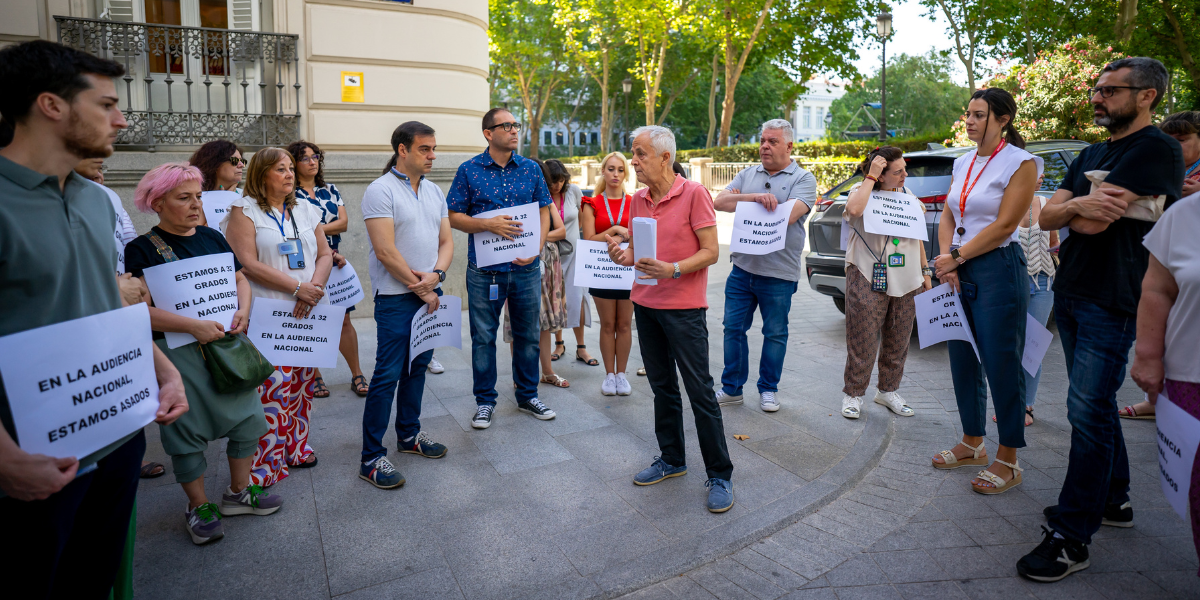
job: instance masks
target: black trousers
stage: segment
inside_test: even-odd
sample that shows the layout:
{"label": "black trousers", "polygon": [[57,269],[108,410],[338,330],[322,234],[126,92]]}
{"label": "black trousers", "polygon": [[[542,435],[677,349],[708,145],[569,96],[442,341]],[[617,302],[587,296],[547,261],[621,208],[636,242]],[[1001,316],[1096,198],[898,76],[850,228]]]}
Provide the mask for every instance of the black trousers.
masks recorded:
{"label": "black trousers", "polygon": [[680,372],[694,414],[700,446],[708,477],[730,480],[733,469],[725,439],[721,412],[715,397],[714,382],[709,369],[709,340],[705,309],[651,309],[634,303],[641,354],[649,383],[654,394],[655,428],[662,459],[672,466],[686,465],[685,455],[682,400],[676,370]]}
{"label": "black trousers", "polygon": [[44,500],[26,502],[7,497],[0,499],[0,512],[5,518],[3,541],[0,545],[0,578],[7,598],[37,598],[106,599],[113,585],[125,546],[131,514],[138,486],[140,466],[146,447],[145,435],[140,431],[136,436],[99,461],[96,470],[77,478],[57,493]]}

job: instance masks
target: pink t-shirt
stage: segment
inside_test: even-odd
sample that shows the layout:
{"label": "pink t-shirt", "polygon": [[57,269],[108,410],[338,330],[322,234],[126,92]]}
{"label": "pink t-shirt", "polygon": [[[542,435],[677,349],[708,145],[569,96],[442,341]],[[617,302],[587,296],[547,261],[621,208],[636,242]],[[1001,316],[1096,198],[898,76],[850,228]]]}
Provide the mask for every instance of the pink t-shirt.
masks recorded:
{"label": "pink t-shirt", "polygon": [[[676,175],[675,181],[666,196],[654,204],[649,198],[649,188],[642,188],[633,194],[632,216],[655,218],[657,222],[657,259],[669,263],[679,262],[692,256],[701,248],[694,231],[716,225],[713,201],[707,189],[701,184]],[[685,309],[708,308],[706,296],[707,273],[706,269],[684,274],[678,279],[661,279],[653,286],[635,284],[631,293],[631,300],[641,306],[659,309]]]}

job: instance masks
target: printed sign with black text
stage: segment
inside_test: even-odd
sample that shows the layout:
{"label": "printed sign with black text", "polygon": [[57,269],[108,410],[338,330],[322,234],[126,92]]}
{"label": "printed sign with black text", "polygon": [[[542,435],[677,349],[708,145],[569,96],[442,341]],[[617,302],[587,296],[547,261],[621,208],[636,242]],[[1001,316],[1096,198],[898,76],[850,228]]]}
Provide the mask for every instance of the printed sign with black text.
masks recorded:
{"label": "printed sign with black text", "polygon": [[263,356],[271,363],[278,366],[331,368],[336,367],[340,338],[345,311],[345,307],[317,304],[307,316],[298,319],[292,316],[296,301],[280,300],[257,297],[253,300],[248,336]]}
{"label": "printed sign with black text", "polygon": [[[176,315],[198,320],[219,322],[228,332],[231,328],[233,316],[238,309],[236,276],[233,253],[222,253],[174,261],[144,269],[144,278],[156,308]],[[198,341],[189,333],[166,332],[165,337],[169,348],[175,348]]]}

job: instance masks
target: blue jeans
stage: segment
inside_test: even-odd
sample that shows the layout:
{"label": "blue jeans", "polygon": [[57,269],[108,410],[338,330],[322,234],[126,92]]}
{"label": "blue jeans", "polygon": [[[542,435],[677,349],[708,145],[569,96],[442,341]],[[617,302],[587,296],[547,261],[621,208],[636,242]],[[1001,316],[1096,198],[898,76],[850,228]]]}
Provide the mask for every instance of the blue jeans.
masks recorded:
{"label": "blue jeans", "polygon": [[1025,372],[1021,364],[1024,346],[1028,303],[1028,278],[1025,258],[1019,244],[1013,243],[971,259],[957,269],[962,287],[959,299],[977,344],[981,362],[967,341],[949,340],[948,347],[954,389],[964,434],[981,438],[985,433],[987,386],[991,387],[993,404],[996,413],[999,444],[1012,448],[1024,447]]}
{"label": "blue jeans", "polygon": [[[468,265],[466,278],[468,291],[470,330],[472,343],[473,392],[478,404],[495,405],[498,397],[495,386],[497,380],[496,341],[502,310],[507,300],[513,339],[512,373],[518,403],[524,403],[536,398],[539,367],[541,260],[534,260],[531,264],[505,272],[485,271],[472,264]],[[489,300],[489,287],[494,284],[498,286],[498,297],[494,300]]]}
{"label": "blue jeans", "polygon": [[[1030,292],[1028,312],[1035,320],[1045,326],[1053,305],[1054,295],[1051,289],[1053,278],[1048,276],[1044,273],[1040,273],[1035,277],[1030,277]],[[1025,403],[1026,407],[1034,407],[1042,369],[1040,365],[1036,375],[1030,376],[1025,371],[1026,381],[1026,388]]]}
{"label": "blue jeans", "polygon": [[1088,544],[1100,525],[1106,503],[1119,505],[1129,500],[1130,471],[1116,400],[1116,393],[1123,384],[1128,357],[1136,332],[1136,317],[1116,314],[1094,304],[1056,294],[1054,301],[1055,318],[1063,346],[1069,380],[1067,404],[1068,417],[1072,430],[1068,469],[1058,501],[1059,513],[1049,520],[1050,527],[1068,539]]}
{"label": "blue jeans", "polygon": [[382,440],[386,431],[394,397],[396,401],[396,418],[395,425],[398,442],[413,436],[420,432],[420,416],[426,370],[433,353],[432,349],[414,358],[411,369],[407,365],[412,321],[417,311],[426,309],[426,305],[415,293],[395,295],[376,295],[374,315],[377,326],[377,340],[376,363],[364,405],[362,462],[366,463],[388,454]]}
{"label": "blue jeans", "polygon": [[740,396],[749,374],[749,347],[746,333],[752,325],[756,306],[760,309],[763,321],[762,332],[764,337],[757,385],[759,392],[777,392],[785,355],[788,336],[788,321],[792,295],[797,291],[797,282],[752,274],[734,265],[726,281],[724,322],[724,368],[721,379],[724,393]]}

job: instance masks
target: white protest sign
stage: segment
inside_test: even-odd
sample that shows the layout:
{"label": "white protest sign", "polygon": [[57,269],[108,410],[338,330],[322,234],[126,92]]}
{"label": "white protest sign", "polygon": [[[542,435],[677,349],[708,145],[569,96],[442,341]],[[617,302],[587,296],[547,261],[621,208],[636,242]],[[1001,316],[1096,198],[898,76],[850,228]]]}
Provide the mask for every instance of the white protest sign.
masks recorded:
{"label": "white protest sign", "polygon": [[292,316],[295,301],[255,297],[252,308],[248,336],[263,356],[272,364],[278,366],[334,368],[337,364],[338,349],[345,311],[344,307],[321,304],[314,306],[307,317],[297,319]]}
{"label": "white protest sign", "polygon": [[928,233],[921,201],[916,197],[902,192],[872,191],[863,215],[864,228],[867,232],[880,235],[928,241]]}
{"label": "white protest sign", "polygon": [[0,368],[20,446],[25,452],[61,458],[70,457],[82,458],[153,422],[158,408],[158,387],[154,366],[149,311],[145,303],[0,337]]}
{"label": "white protest sign", "polygon": [[[234,269],[234,257],[232,253],[222,253],[174,261],[144,269],[144,278],[156,307],[172,314],[198,320],[219,322],[228,332],[232,327],[232,319],[238,308],[236,273]],[[190,333],[166,332],[165,337],[169,348],[175,348],[198,341]]]}
{"label": "white protest sign", "polygon": [[[635,273],[634,268],[615,264],[609,256],[606,242],[579,240],[577,243],[576,262],[573,285],[584,288],[594,288],[628,290],[632,289]],[[620,244],[621,249],[627,249],[629,244]]]}
{"label": "white protest sign", "polygon": [[452,296],[441,296],[438,309],[430,314],[427,306],[423,306],[416,311],[411,322],[408,367],[411,372],[411,363],[416,357],[425,352],[440,347],[449,347],[461,348],[461,325],[462,301],[460,297]]}
{"label": "white protest sign", "polygon": [[840,228],[840,243],[839,248],[844,251],[848,249],[851,233],[851,227],[848,221],[843,217]]}
{"label": "white protest sign", "polygon": [[227,213],[230,205],[235,201],[241,198],[241,194],[232,191],[224,190],[214,190],[210,191],[202,192],[201,197],[205,218],[209,227],[220,231],[220,223]]}
{"label": "white protest sign", "polygon": [[[643,258],[657,259],[657,219],[646,217],[634,217],[631,222],[634,247],[634,262]],[[635,282],[644,285],[657,285],[657,279],[641,279],[642,273],[635,270]]]}
{"label": "white protest sign", "polygon": [[487,219],[498,216],[506,215],[521,223],[522,233],[517,234],[512,241],[488,231],[472,234],[477,267],[484,267],[538,256],[540,252],[540,237],[541,225],[539,208],[536,202],[523,205],[483,212],[472,216],[478,219]]}
{"label": "white protest sign", "polygon": [[979,359],[978,349],[964,311],[959,305],[959,299],[948,282],[914,297],[919,340],[922,349],[937,343],[950,340],[960,340],[969,342]]}
{"label": "white protest sign", "polygon": [[774,211],[768,211],[758,202],[738,202],[736,207],[729,251],[752,255],[764,255],[785,248],[789,217],[796,200],[793,199],[778,205]]}
{"label": "white protest sign", "polygon": [[1161,482],[1163,492],[1170,504],[1182,518],[1186,519],[1189,502],[1189,492],[1194,462],[1200,438],[1200,421],[1176,405],[1164,394],[1160,394],[1155,405]]}
{"label": "white protest sign", "polygon": [[1022,366],[1031,376],[1035,376],[1053,339],[1053,334],[1031,315],[1027,314],[1025,345],[1022,358]]}
{"label": "white protest sign", "polygon": [[336,267],[332,269],[328,282],[325,289],[329,296],[331,305],[348,307],[353,306],[365,297],[361,283],[352,265],[347,261],[343,267]]}

